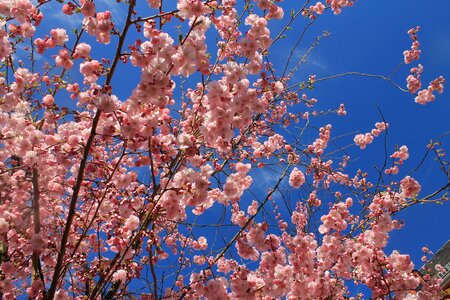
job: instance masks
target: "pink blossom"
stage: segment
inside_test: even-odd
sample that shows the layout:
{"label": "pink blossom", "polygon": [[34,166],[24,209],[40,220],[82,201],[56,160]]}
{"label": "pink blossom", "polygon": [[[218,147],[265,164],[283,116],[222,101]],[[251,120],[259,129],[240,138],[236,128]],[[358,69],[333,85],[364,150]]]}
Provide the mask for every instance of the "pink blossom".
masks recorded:
{"label": "pink blossom", "polygon": [[342,8],[346,7],[353,6],[354,1],[352,0],[326,0],[326,3],[330,5],[332,10],[333,11],[335,15],[340,14],[342,10]]}
{"label": "pink blossom", "polygon": [[358,145],[361,149],[365,149],[367,145],[372,143],[373,139],[373,135],[371,133],[367,133],[365,134],[359,134],[354,137],[354,141],[356,145]]}
{"label": "pink blossom", "polygon": [[74,59],[81,58],[86,59],[90,56],[91,46],[85,43],[81,43],[76,46],[73,56]]}
{"label": "pink blossom", "polygon": [[1,29],[0,30],[0,59],[6,57],[11,54],[12,49],[5,30]]}
{"label": "pink blossom", "polygon": [[47,45],[46,41],[40,38],[38,38],[34,40],[34,43],[36,47],[36,51],[40,54],[43,54],[47,47]]}
{"label": "pink blossom", "polygon": [[193,16],[198,17],[207,12],[208,10],[207,8],[201,0],[180,0],[177,5],[177,9],[178,9],[180,14],[183,18],[188,19]]}
{"label": "pink blossom", "polygon": [[236,242],[236,246],[239,256],[240,256],[245,259],[257,260],[259,258],[259,254],[257,250],[246,241],[242,239],[238,239]]}
{"label": "pink blossom", "polygon": [[349,200],[348,204],[342,202],[334,205],[330,210],[328,214],[321,217],[322,225],[319,226],[319,232],[323,234],[329,233],[332,229],[339,232],[346,229],[348,224],[346,219],[349,215],[348,207],[353,203]]}
{"label": "pink blossom", "polygon": [[208,246],[208,243],[206,238],[202,236],[198,238],[198,249],[196,250],[206,250]]}
{"label": "pink blossom", "polygon": [[91,60],[93,61],[87,61],[80,64],[80,73],[84,75],[85,77],[85,81],[93,83],[93,82],[97,81],[99,74],[100,76],[100,71],[102,67],[102,66],[99,61],[95,60]]}
{"label": "pink blossom", "polygon": [[282,82],[278,81],[274,84],[274,92],[278,94],[281,94],[283,92],[284,88],[284,86]]}
{"label": "pink blossom", "polygon": [[76,7],[73,3],[69,2],[69,3],[63,5],[62,10],[63,13],[67,15],[72,15],[74,11],[76,8]]}
{"label": "pink blossom", "polygon": [[409,255],[402,255],[397,251],[393,251],[391,255],[389,256],[388,260],[389,262],[395,270],[402,272],[410,272],[414,269],[414,264],[412,263],[410,258]]}
{"label": "pink blossom", "polygon": [[400,186],[404,197],[409,198],[417,196],[421,189],[421,187],[419,183],[415,180],[409,176],[407,176],[400,182]]}
{"label": "pink blossom", "polygon": [[117,270],[112,276],[112,281],[114,282],[119,281],[124,282],[127,278],[127,272],[125,270],[121,269],[122,270]]}
{"label": "pink blossom", "polygon": [[289,183],[292,187],[296,188],[300,188],[305,182],[305,177],[302,171],[299,170],[295,167],[292,171],[289,178]]}
{"label": "pink blossom", "polygon": [[323,14],[325,7],[322,3],[323,2],[317,2],[312,8],[312,10],[316,13],[320,15],[321,14]]}
{"label": "pink blossom", "polygon": [[81,2],[82,4],[81,9],[81,13],[86,17],[93,17],[95,14],[95,5],[93,1],[89,0],[82,0]]}
{"label": "pink blossom", "polygon": [[421,87],[421,84],[420,79],[412,75],[409,75],[406,80],[407,80],[407,87],[409,91],[413,94],[417,92]]}
{"label": "pink blossom", "polygon": [[[12,15],[19,23],[23,23],[27,21],[27,17],[28,18],[34,13],[35,9],[35,8],[31,2],[32,1],[26,0],[16,0],[12,2],[14,3],[12,7],[10,7]],[[9,0],[5,3],[8,8],[8,4]],[[2,10],[1,8],[0,11]]]}
{"label": "pink blossom", "polygon": [[64,300],[69,299],[69,293],[67,291],[63,290],[57,290],[55,294],[55,298],[53,299],[58,300]]}
{"label": "pink blossom", "polygon": [[35,31],[35,27],[29,22],[25,22],[20,26],[21,34],[26,38],[30,38],[34,36]]}
{"label": "pink blossom", "polygon": [[102,94],[92,103],[96,104],[97,108],[107,113],[115,111],[119,106],[120,105],[120,101],[118,99],[115,95]]}
{"label": "pink blossom", "polygon": [[103,12],[98,12],[95,17],[90,16],[85,18],[83,22],[83,28],[92,36],[96,36],[97,42],[104,44],[109,44],[110,40],[110,31],[114,28],[114,24],[111,19],[111,15],[109,11]]}
{"label": "pink blossom", "polygon": [[419,92],[415,99],[415,102],[420,104],[424,105],[429,102],[431,102],[435,100],[435,97],[430,90],[426,89],[424,89]]}
{"label": "pink blossom", "polygon": [[0,2],[0,14],[1,14],[8,17],[12,16],[11,14],[11,10],[14,4],[14,2],[10,0],[8,1],[4,1]]}
{"label": "pink blossom", "polygon": [[228,284],[228,282],[225,278],[222,277],[218,278],[209,280],[207,284],[207,288],[205,290],[205,298],[208,299],[226,300],[231,299],[228,295],[226,288]]}
{"label": "pink blossom", "polygon": [[345,105],[344,104],[340,104],[337,114],[338,112],[338,115],[343,116],[347,114],[347,112],[345,108]]}
{"label": "pink blossom", "polygon": [[151,8],[159,8],[161,4],[161,0],[147,0],[148,4]]}
{"label": "pink blossom", "polygon": [[238,163],[236,167],[237,173],[231,174],[227,179],[224,188],[224,192],[226,196],[233,200],[238,200],[242,195],[246,189],[250,186],[253,181],[251,177],[246,175],[250,168],[251,165]]}
{"label": "pink blossom", "polygon": [[[433,94],[434,91],[438,91],[438,93],[442,93],[443,91],[445,80],[441,75],[430,83],[427,89],[424,89],[419,92],[415,99],[415,103],[424,104],[434,101],[435,97]],[[411,71],[412,75],[407,76],[407,86],[409,91],[414,94],[421,88],[420,74],[423,72],[423,67],[419,64],[417,68],[412,68]]]}
{"label": "pink blossom", "polygon": [[63,46],[69,39],[65,29],[57,28],[58,29],[53,29],[50,31],[51,37],[49,47],[51,48],[55,46]]}
{"label": "pink blossom", "polygon": [[410,73],[412,74],[407,77],[406,82],[407,80],[407,87],[409,91],[413,94],[417,92],[421,87],[421,74],[423,71],[423,67],[420,63],[417,67],[411,68]]}
{"label": "pink blossom", "polygon": [[49,107],[53,106],[54,102],[54,100],[53,96],[48,94],[44,96],[42,101],[45,106]]}
{"label": "pink blossom", "polygon": [[393,158],[397,158],[401,160],[402,161],[407,160],[409,157],[408,147],[404,145],[402,145],[399,149],[399,150],[393,153],[390,157]]}
{"label": "pink blossom", "polygon": [[128,217],[125,223],[125,226],[130,230],[135,230],[140,227],[139,226],[140,222],[138,217],[134,215],[132,215]]}
{"label": "pink blossom", "polygon": [[0,233],[6,233],[9,229],[9,225],[7,221],[2,217],[0,217]]}
{"label": "pink blossom", "polygon": [[394,166],[385,170],[385,174],[398,174],[399,171],[398,166]]}
{"label": "pink blossom", "polygon": [[8,261],[6,262],[2,262],[1,264],[1,268],[0,268],[4,275],[9,276],[14,273],[15,268],[14,267],[13,263],[12,263]]}
{"label": "pink blossom", "polygon": [[322,202],[321,201],[317,196],[317,195],[316,191],[314,191],[310,193],[308,198],[307,203],[311,206],[319,207],[320,206]]}
{"label": "pink blossom", "polygon": [[411,50],[406,50],[403,52],[404,56],[404,60],[405,64],[408,64],[415,60],[418,60],[421,53],[421,50],[419,50],[419,45],[420,45],[417,39],[417,33],[420,29],[419,25],[415,28],[411,28],[408,32],[408,33],[413,41],[411,48]]}
{"label": "pink blossom", "polygon": [[371,134],[376,137],[382,132],[386,130],[389,126],[389,124],[384,122],[377,122],[375,125],[375,129],[372,129]]}
{"label": "pink blossom", "polygon": [[39,234],[34,234],[31,239],[30,242],[30,246],[31,244],[32,249],[39,252],[42,251],[45,243],[41,235]]}
{"label": "pink blossom", "polygon": [[329,124],[319,129],[319,138],[314,141],[313,144],[308,146],[308,150],[312,153],[314,152],[318,155],[322,155],[325,149],[327,148],[329,139],[330,139],[332,126]]}
{"label": "pink blossom", "polygon": [[73,66],[73,62],[67,50],[65,49],[61,49],[61,51],[60,49],[57,57],[56,55],[55,62],[56,66],[62,67],[66,69],[71,69]]}
{"label": "pink blossom", "polygon": [[415,60],[418,60],[421,52],[420,50],[405,50],[403,54],[404,54],[404,60],[405,64],[408,64]]}
{"label": "pink blossom", "polygon": [[444,86],[445,80],[443,76],[441,76],[435,79],[431,82],[430,83],[428,87],[428,90],[431,92],[437,91],[439,94],[443,93]]}

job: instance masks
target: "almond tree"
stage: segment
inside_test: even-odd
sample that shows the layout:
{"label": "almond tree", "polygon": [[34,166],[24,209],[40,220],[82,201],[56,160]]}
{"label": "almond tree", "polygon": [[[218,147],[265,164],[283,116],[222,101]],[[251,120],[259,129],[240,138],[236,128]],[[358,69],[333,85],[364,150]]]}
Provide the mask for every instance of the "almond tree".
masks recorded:
{"label": "almond tree", "polygon": [[[322,78],[312,75],[300,82],[295,77],[300,66],[327,33],[320,35],[297,62],[294,54],[305,34],[322,14],[342,12],[357,3],[351,0],[306,1],[289,12],[281,1],[121,0],[106,2],[110,10],[103,10],[105,0],[50,1],[4,0],[0,2],[0,53],[2,77],[0,81],[0,288],[1,298],[58,299],[338,299],[365,297],[352,291],[351,285],[365,285],[371,298],[436,299],[441,295],[438,280],[418,275],[408,254],[384,252],[391,232],[403,226],[395,214],[414,205],[447,201],[449,169],[441,145],[446,135],[430,143],[421,164],[433,155],[446,182],[428,194],[421,193],[422,186],[411,176],[398,176],[404,161],[409,159],[408,146],[387,149],[386,130],[392,130],[382,114],[370,132],[354,134],[354,146],[334,147],[333,127],[326,120],[329,115],[346,116],[345,105],[325,111],[315,111],[316,100],[306,94],[322,81],[349,75],[379,78],[394,86],[394,93],[412,93],[411,100],[424,105],[443,92],[444,78],[440,76],[424,88],[421,82],[419,27],[409,30],[412,45],[398,69],[413,63],[405,87],[390,76],[353,72]],[[351,157],[374,142],[381,143],[385,142],[384,164],[375,170],[350,171]],[[298,41],[284,65],[272,64],[270,48],[283,42],[287,34]],[[304,26],[299,37],[291,35],[290,27]],[[270,29],[277,23],[281,30]],[[259,172],[271,180],[262,180]]]}

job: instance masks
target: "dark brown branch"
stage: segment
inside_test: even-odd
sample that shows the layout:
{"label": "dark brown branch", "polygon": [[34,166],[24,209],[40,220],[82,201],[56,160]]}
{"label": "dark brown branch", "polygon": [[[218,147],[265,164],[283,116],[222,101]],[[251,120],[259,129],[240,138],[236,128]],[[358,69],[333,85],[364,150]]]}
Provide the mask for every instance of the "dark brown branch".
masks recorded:
{"label": "dark brown branch", "polygon": [[[40,195],[38,177],[38,172],[36,168],[33,168],[32,174],[33,194],[32,204],[33,214],[34,230],[34,234],[39,234],[41,229],[40,214],[40,207],[39,203]],[[33,281],[37,280],[41,280],[43,284],[45,284],[40,259],[40,252],[36,250],[33,250],[32,259],[32,268],[33,272],[32,279]]]}
{"label": "dark brown branch", "polygon": [[[59,252],[51,286],[45,299],[53,299],[59,281],[64,275],[62,271],[64,254],[74,216],[79,193],[83,179],[89,153],[96,134],[96,130],[102,111],[97,109],[92,125],[90,134],[85,147],[82,160],[81,160],[76,183],[73,190],[73,194],[71,200],[66,224],[61,241],[61,246]],[[104,85],[108,86],[112,79],[115,69],[120,58],[120,56],[127,32],[131,24],[131,16],[133,12],[136,0],[130,1],[127,19],[123,32],[120,36],[114,59],[108,74]]]}
{"label": "dark brown branch", "polygon": [[59,250],[56,264],[52,282],[49,290],[46,299],[53,299],[60,278],[65,276],[62,271],[64,255],[71,227],[75,214],[76,205],[83,180],[84,175],[84,171],[86,167],[89,154],[92,145],[95,137],[95,131],[97,127],[101,114],[101,110],[98,110],[94,118],[91,129],[90,135],[85,146],[83,156],[81,161],[76,183],[73,189],[73,193],[69,207],[66,224],[64,230],[61,240],[61,245]]}

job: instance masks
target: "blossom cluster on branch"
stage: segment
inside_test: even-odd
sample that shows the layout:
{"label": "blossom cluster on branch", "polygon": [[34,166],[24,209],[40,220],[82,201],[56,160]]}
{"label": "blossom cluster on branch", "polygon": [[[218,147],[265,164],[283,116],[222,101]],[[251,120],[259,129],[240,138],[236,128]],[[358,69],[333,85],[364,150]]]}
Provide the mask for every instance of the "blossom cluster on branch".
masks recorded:
{"label": "blossom cluster on branch", "polygon": [[[348,282],[367,286],[372,298],[435,299],[441,295],[438,279],[418,277],[409,256],[398,251],[386,252],[390,232],[403,226],[394,214],[415,204],[447,200],[448,183],[430,196],[420,196],[421,184],[411,176],[394,177],[410,155],[406,146],[391,151],[392,166],[385,164],[377,180],[360,170],[355,173],[347,169],[351,158],[345,150],[333,148],[333,125],[309,126],[315,117],[332,113],[343,118],[347,113],[344,104],[331,111],[315,111],[317,100],[303,93],[322,80],[313,75],[296,90],[288,71],[281,74],[269,59],[270,50],[281,38],[293,21],[300,19],[315,20],[328,11],[337,14],[357,3],[351,0],[328,0],[311,5],[310,0],[286,15],[281,1],[190,0],[168,1],[110,1],[108,10],[99,9],[104,1],[94,0],[35,1],[25,0],[4,0],[0,2],[0,174],[0,299],[71,299],[343,299],[358,299]],[[421,64],[407,78],[407,91],[417,95],[416,102],[423,104],[434,100],[433,92],[443,93],[444,77],[435,78],[426,90],[420,91]],[[381,121],[368,133],[355,135],[354,143],[362,149],[388,130],[388,123]],[[414,45],[404,53],[405,64],[419,59],[418,27],[409,32]],[[63,15],[68,24],[54,24],[50,11],[54,10]],[[270,26],[288,21],[279,33]],[[438,157],[444,162],[438,144],[433,145]],[[449,165],[442,163],[445,175]]]}

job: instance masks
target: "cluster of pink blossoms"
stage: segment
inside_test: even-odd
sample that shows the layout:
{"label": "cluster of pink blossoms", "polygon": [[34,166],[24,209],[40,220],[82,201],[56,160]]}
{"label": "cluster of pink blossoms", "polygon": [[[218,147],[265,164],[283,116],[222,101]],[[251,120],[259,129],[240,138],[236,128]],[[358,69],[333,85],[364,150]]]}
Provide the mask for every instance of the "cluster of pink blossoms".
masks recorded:
{"label": "cluster of pink blossoms", "polygon": [[338,111],[337,109],[337,114],[340,116],[345,116],[347,113],[346,109],[344,104],[340,104]]}
{"label": "cluster of pink blossoms", "polygon": [[413,94],[417,92],[421,87],[422,86],[420,78],[423,71],[423,66],[419,63],[417,67],[411,68],[410,72],[411,74],[407,77],[406,82],[407,80],[407,87],[409,92]]}
{"label": "cluster of pink blossoms", "polygon": [[[95,15],[95,3],[91,0],[81,0],[80,3],[81,4],[80,11],[85,17],[90,17]],[[68,3],[63,5],[62,10],[63,13],[67,15],[71,15],[76,11],[77,7],[74,3],[70,2]]]}
{"label": "cluster of pink blossoms", "polygon": [[365,149],[368,144],[371,144],[374,138],[372,134],[370,133],[366,133],[364,134],[358,134],[354,137],[354,141],[356,145],[360,147],[361,149]]}
{"label": "cluster of pink blossoms", "polygon": [[389,157],[394,158],[400,159],[399,160],[399,164],[402,164],[405,159],[406,161],[409,157],[409,154],[407,146],[403,145],[399,148],[399,150],[395,152]]}
{"label": "cluster of pink blossoms", "polygon": [[[109,11],[101,12],[96,12],[96,8],[95,3],[91,0],[81,0],[80,2],[81,6],[79,10],[84,17],[83,23],[83,27],[91,36],[95,36],[98,42],[104,44],[109,44],[110,40],[111,31],[114,27],[114,24],[111,19],[111,14]],[[62,12],[67,15],[71,15],[77,10],[77,6],[70,2],[62,6]]]}
{"label": "cluster of pink blossoms", "polygon": [[335,15],[340,14],[342,10],[342,8],[346,7],[350,7],[353,6],[355,1],[353,0],[326,0],[326,4],[330,5],[331,8]]}
{"label": "cluster of pink blossoms", "polygon": [[34,42],[35,45],[38,53],[43,54],[45,50],[49,48],[53,48],[57,46],[64,46],[66,42],[68,42],[69,38],[67,34],[65,29],[58,28],[56,29],[52,29],[50,33],[50,37],[46,36],[44,39],[40,38],[35,39]]}
{"label": "cluster of pink blossoms", "polygon": [[316,18],[316,15],[314,15],[315,12],[315,14],[319,15],[323,14],[326,7],[325,6],[322,2],[318,1],[315,5],[311,5],[308,10],[303,11],[303,15],[305,16],[309,16],[309,18],[314,19]]}
{"label": "cluster of pink blossoms", "polygon": [[291,173],[289,179],[289,185],[295,188],[300,188],[305,182],[305,176],[302,171],[301,171],[296,168],[294,168]]}
{"label": "cluster of pink blossoms", "polygon": [[9,17],[13,18],[17,21],[22,24],[30,21],[30,17],[36,14],[36,8],[30,0],[7,0],[0,2],[0,14]]}
{"label": "cluster of pink blossoms", "polygon": [[405,50],[403,54],[404,56],[404,60],[405,64],[409,64],[413,61],[419,59],[421,52],[419,49],[420,44],[417,37],[417,33],[420,29],[419,25],[415,28],[411,28],[408,32],[409,35],[413,42],[411,48],[411,50]]}
{"label": "cluster of pink blossoms", "polygon": [[202,15],[207,13],[209,9],[208,8],[201,0],[182,0],[177,2],[177,9],[179,10],[180,16],[186,19],[188,19],[192,17],[198,17]]}
{"label": "cluster of pink blossoms", "polygon": [[8,35],[6,31],[3,28],[5,24],[5,22],[4,21],[0,21],[0,59],[2,59],[10,54],[12,50],[8,39]]}
{"label": "cluster of pink blossoms", "polygon": [[385,173],[388,174],[398,174],[399,171],[398,166],[399,165],[401,166],[405,160],[407,160],[409,157],[409,152],[407,146],[403,145],[395,152],[390,156],[391,158],[398,159],[398,162],[394,162],[396,163],[391,167],[385,170]]}
{"label": "cluster of pink blossoms", "polygon": [[227,179],[224,188],[224,193],[230,200],[234,201],[239,200],[245,190],[250,186],[253,181],[251,177],[247,175],[251,168],[251,164],[246,164],[238,163],[235,168],[238,173],[231,174]]}
{"label": "cluster of pink blossoms", "polygon": [[375,136],[376,138],[380,133],[384,131],[388,128],[389,124],[384,122],[377,122],[374,129],[369,133],[362,134],[358,134],[354,137],[354,141],[356,145],[360,147],[361,149],[365,149],[367,145],[372,143]]}
{"label": "cluster of pink blossoms", "polygon": [[302,13],[303,15],[312,19],[314,19],[318,16],[315,15],[320,15],[324,13],[324,11],[327,7],[331,9],[335,15],[339,15],[344,7],[349,7],[353,6],[354,2],[354,0],[326,0],[324,4],[320,1],[315,4],[310,6],[309,9],[304,10]]}
{"label": "cluster of pink blossoms", "polygon": [[318,155],[319,156],[323,154],[325,149],[327,148],[329,140],[331,136],[331,128],[333,127],[329,124],[324,127],[319,128],[319,138],[316,139],[312,144],[308,146],[308,150],[310,153],[314,153]]}
{"label": "cluster of pink blossoms", "polygon": [[408,176],[401,180],[400,185],[402,192],[402,193],[405,198],[409,198],[417,196],[421,189],[421,187],[419,183],[415,180],[409,176]]}
{"label": "cluster of pink blossoms", "polygon": [[92,36],[95,36],[98,42],[104,44],[109,44],[110,40],[111,31],[114,27],[114,24],[111,19],[111,14],[108,10],[104,12],[99,12],[95,14],[95,17],[89,15],[92,13],[87,14],[83,22],[84,29]]}
{"label": "cluster of pink blossoms", "polygon": [[422,85],[421,80],[421,74],[423,71],[423,66],[419,64],[418,66],[413,68],[410,70],[411,74],[406,79],[407,83],[407,87],[410,92],[414,95],[418,90],[418,94],[415,99],[415,102],[423,105],[427,103],[435,100],[435,96],[432,92],[436,91],[441,94],[443,91],[445,80],[443,76],[441,76],[433,80],[429,85],[427,89],[419,90]]}
{"label": "cluster of pink blossoms", "polygon": [[17,25],[12,23],[8,25],[8,30],[11,37],[20,36],[20,35],[24,37],[25,38],[30,38],[34,35],[35,31],[35,26],[33,26],[31,22],[26,22],[17,26]]}
{"label": "cluster of pink blossoms", "polygon": [[[421,74],[423,71],[423,67],[420,63],[418,66],[410,69],[410,75],[406,78],[408,91],[413,94],[419,93],[415,98],[415,102],[424,105],[435,100],[435,96],[432,92],[436,91],[440,94],[442,93],[445,81],[444,77],[441,76],[431,81],[427,89],[419,90],[422,86],[421,79]],[[404,60],[405,64],[410,64],[413,60],[418,60],[420,56],[421,50],[419,50],[419,42],[417,37],[417,33],[421,28],[417,26],[416,28],[411,28],[408,33],[413,41],[411,48],[411,50],[405,50],[403,54],[404,54]]]}
{"label": "cluster of pink blossoms", "polygon": [[431,102],[435,100],[435,96],[432,92],[437,91],[438,93],[442,93],[443,91],[443,86],[445,82],[445,81],[444,77],[440,76],[434,80],[429,84],[428,88],[423,90],[419,91],[417,97],[415,98],[415,102],[424,105],[429,102]]}
{"label": "cluster of pink blossoms", "polygon": [[4,16],[7,18],[12,18],[17,21],[19,25],[12,23],[8,24],[7,30],[3,29],[6,27],[6,21],[2,18],[0,21],[0,61],[12,53],[12,48],[8,35],[12,38],[18,36],[22,36],[25,38],[32,38],[35,32],[35,26],[38,26],[43,18],[43,14],[39,12],[30,0],[8,0],[6,1],[0,1],[0,15]]}

